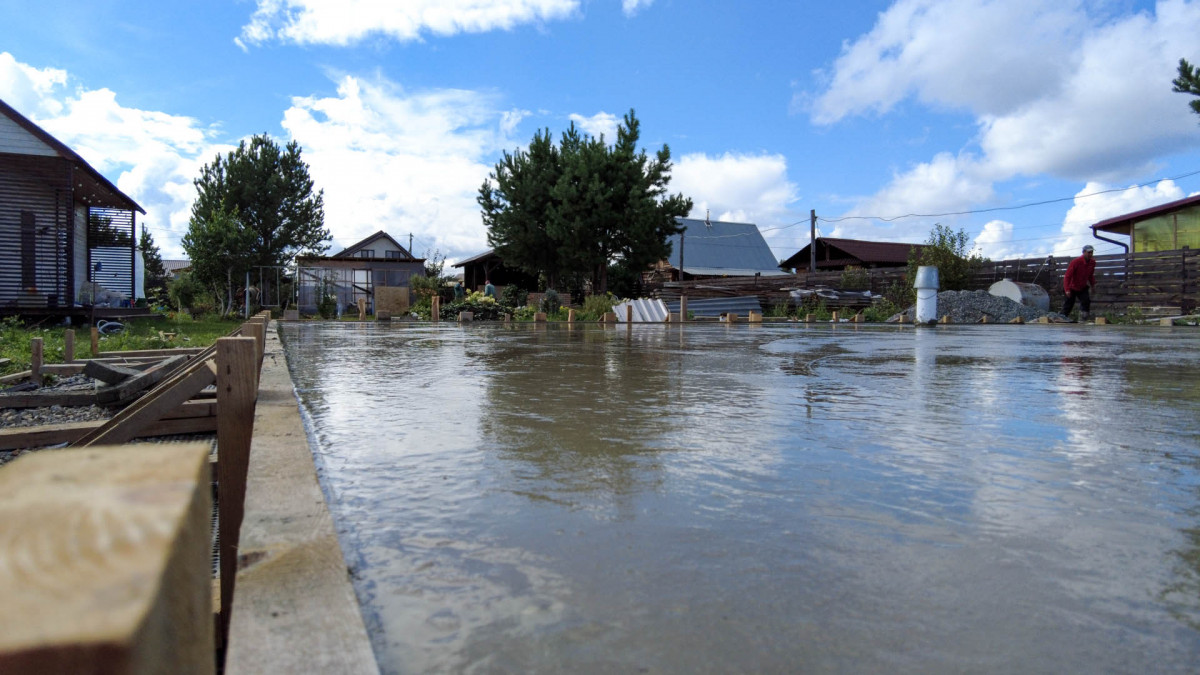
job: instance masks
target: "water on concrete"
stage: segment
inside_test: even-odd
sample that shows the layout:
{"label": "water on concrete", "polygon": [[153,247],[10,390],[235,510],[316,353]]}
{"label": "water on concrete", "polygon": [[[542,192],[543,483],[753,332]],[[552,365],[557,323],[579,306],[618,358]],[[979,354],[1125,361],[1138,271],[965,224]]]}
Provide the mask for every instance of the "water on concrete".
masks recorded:
{"label": "water on concrete", "polygon": [[1078,326],[878,327],[789,326],[585,327],[379,325],[365,324],[285,324],[283,334],[321,472],[381,666],[385,672],[1196,672],[1200,652],[1200,332],[1185,330]]}

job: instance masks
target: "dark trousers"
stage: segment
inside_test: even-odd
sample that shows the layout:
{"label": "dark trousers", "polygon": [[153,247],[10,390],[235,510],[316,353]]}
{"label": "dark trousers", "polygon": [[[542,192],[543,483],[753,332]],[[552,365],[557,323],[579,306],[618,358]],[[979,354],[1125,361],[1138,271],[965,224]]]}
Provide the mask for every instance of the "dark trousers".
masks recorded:
{"label": "dark trousers", "polygon": [[1062,313],[1064,315],[1069,316],[1077,299],[1079,303],[1081,312],[1086,313],[1090,313],[1090,289],[1086,287],[1082,290],[1076,291],[1067,296]]}

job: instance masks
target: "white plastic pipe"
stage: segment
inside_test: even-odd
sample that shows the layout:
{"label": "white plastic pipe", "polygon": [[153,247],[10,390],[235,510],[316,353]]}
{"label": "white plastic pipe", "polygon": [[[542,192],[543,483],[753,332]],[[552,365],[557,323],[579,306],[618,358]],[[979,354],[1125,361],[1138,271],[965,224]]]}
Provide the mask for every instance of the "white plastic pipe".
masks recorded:
{"label": "white plastic pipe", "polygon": [[939,287],[938,270],[937,266],[919,266],[914,285],[917,294],[916,311],[916,323],[923,323],[936,322],[938,318],[937,301],[937,295]]}

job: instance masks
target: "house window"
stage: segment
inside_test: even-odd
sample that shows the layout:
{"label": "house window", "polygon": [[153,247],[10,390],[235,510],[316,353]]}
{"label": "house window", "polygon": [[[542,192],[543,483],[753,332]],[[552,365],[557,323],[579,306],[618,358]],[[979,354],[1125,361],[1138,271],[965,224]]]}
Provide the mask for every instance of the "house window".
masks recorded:
{"label": "house window", "polygon": [[390,250],[386,252],[386,259],[403,259],[402,252]]}
{"label": "house window", "polygon": [[364,258],[374,258],[374,249],[364,249],[359,251],[359,257]]}

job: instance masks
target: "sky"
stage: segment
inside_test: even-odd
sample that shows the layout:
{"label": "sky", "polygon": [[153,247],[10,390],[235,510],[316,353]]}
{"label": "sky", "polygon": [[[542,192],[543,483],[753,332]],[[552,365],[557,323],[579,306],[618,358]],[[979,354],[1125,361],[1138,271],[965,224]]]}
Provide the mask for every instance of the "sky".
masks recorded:
{"label": "sky", "polygon": [[295,140],[323,197],[333,253],[383,229],[419,256],[445,255],[451,263],[487,250],[486,232],[475,197],[503,152],[523,148],[540,128],[559,136],[571,124],[612,141],[622,116],[635,109],[648,153],[668,145],[674,163],[670,189],[693,199],[693,217],[756,223],[780,260],[810,242],[810,213],[816,211],[820,236],[922,243],[936,223],[966,232],[976,250],[993,259],[1075,254],[1088,242],[1102,255],[1121,248],[1092,239],[1090,225],[1102,219],[1200,193],[1200,118],[1171,87],[1180,57],[1200,63],[1200,0],[1162,2],[1042,0],[907,0],[847,3],[644,0],[254,0],[187,2],[95,0],[0,0],[0,98],[73,149],[148,211],[140,218],[167,259],[181,258],[199,169],[252,135],[266,133],[282,144]]}

